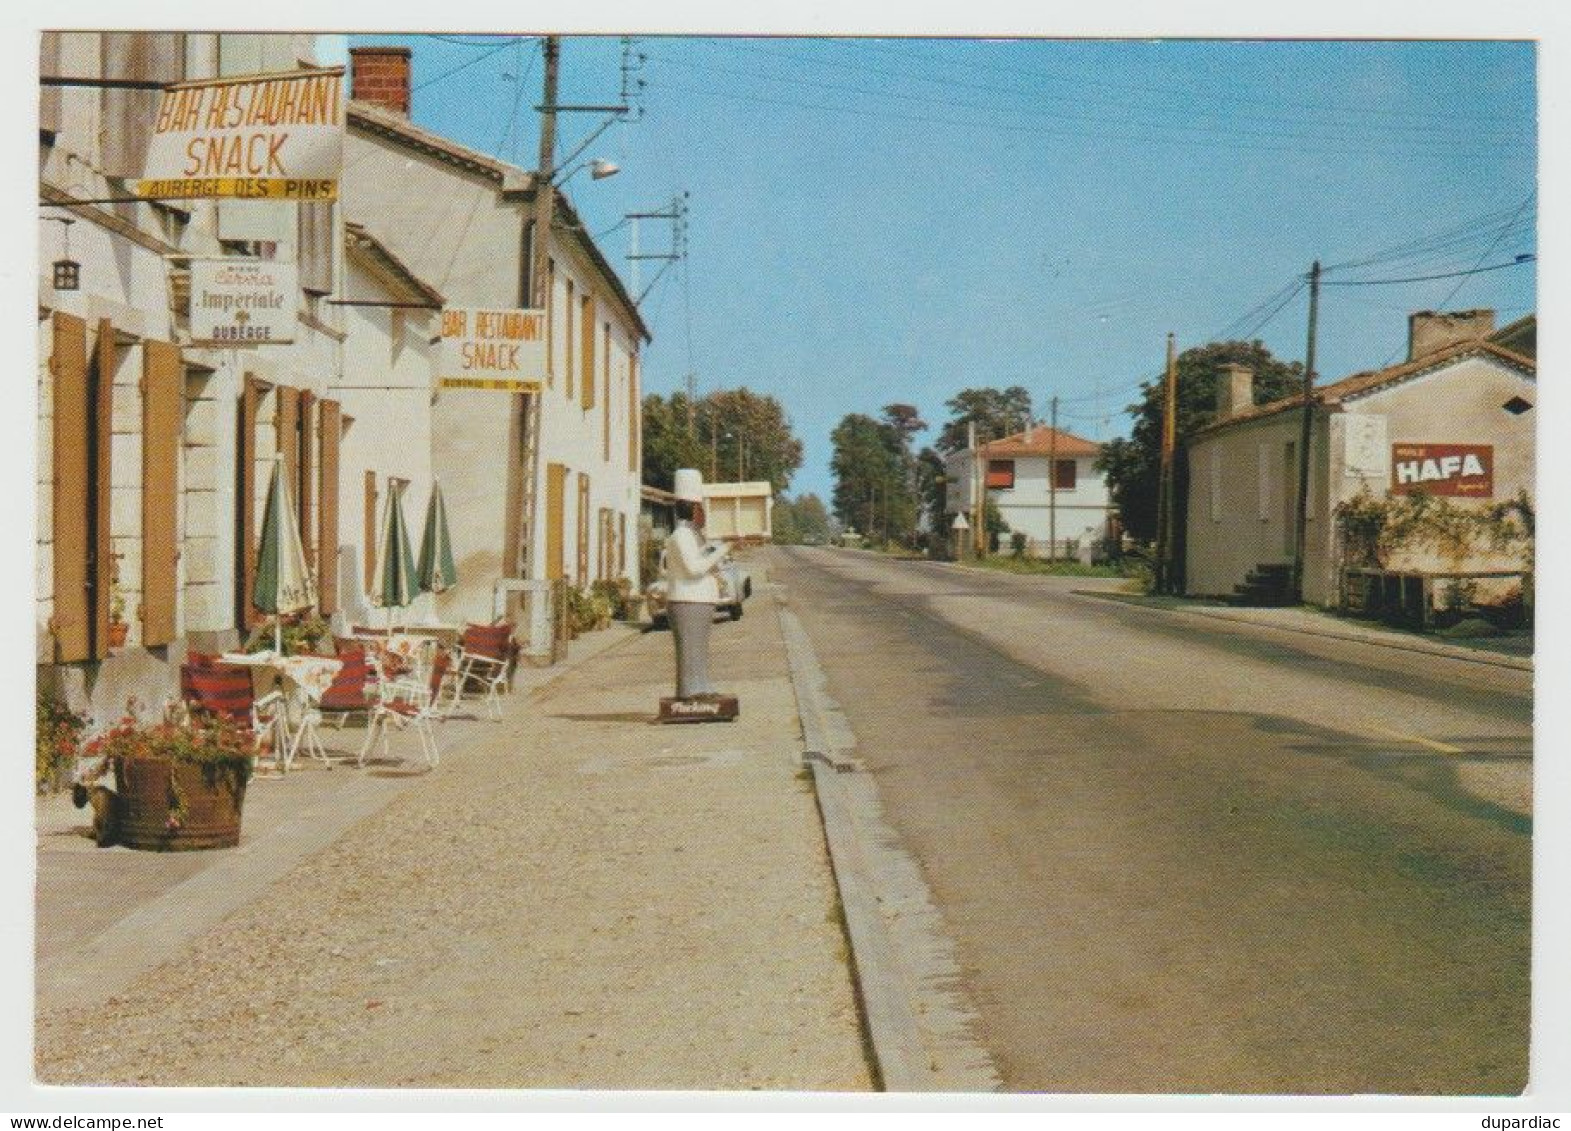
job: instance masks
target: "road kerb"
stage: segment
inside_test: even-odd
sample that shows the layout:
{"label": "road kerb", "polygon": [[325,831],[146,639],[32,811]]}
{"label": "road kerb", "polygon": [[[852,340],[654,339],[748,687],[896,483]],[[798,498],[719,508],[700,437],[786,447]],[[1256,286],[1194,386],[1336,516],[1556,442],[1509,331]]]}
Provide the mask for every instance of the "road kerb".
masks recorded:
{"label": "road kerb", "polygon": [[804,629],[777,588],[777,609],[786,646],[805,744],[803,761],[811,770],[835,881],[840,895],[857,992],[880,1085],[888,1092],[972,1092],[1001,1090],[1001,1082],[989,1052],[974,1037],[976,1015],[963,991],[953,945],[915,860],[897,846],[896,834],[885,822],[876,784],[853,755],[854,739],[842,715],[824,693],[824,678]]}

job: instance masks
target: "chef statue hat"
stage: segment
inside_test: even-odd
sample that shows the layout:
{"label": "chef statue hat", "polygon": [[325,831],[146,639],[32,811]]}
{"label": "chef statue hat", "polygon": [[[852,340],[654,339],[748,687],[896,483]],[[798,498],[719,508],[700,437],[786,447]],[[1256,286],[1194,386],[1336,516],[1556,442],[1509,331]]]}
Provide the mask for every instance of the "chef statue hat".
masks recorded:
{"label": "chef statue hat", "polygon": [[674,476],[674,494],[678,500],[699,503],[704,502],[702,489],[703,483],[701,474],[699,470],[690,468],[677,469]]}

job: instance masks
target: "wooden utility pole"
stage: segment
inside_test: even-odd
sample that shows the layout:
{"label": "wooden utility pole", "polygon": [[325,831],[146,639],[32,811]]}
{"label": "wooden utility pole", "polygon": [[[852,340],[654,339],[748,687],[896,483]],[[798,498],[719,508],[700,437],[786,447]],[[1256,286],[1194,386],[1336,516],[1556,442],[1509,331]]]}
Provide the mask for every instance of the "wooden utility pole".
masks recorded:
{"label": "wooden utility pole", "polygon": [[1294,600],[1301,603],[1303,599],[1303,582],[1307,542],[1308,494],[1310,475],[1310,446],[1312,438],[1318,311],[1321,271],[1321,265],[1318,259],[1312,265],[1309,276],[1310,294],[1299,450],[1298,486],[1295,513],[1294,552],[1292,576],[1292,592]]}
{"label": "wooden utility pole", "polygon": [[[537,508],[539,474],[541,393],[513,394],[514,437],[519,460],[510,478],[505,529],[504,573],[526,579],[532,575],[533,533]],[[519,296],[523,305],[549,313],[549,245],[554,213],[555,146],[559,49],[559,37],[547,36],[544,43],[545,66],[538,163],[534,187],[533,218],[529,248],[528,293]]]}
{"label": "wooden utility pole", "polygon": [[1056,530],[1057,452],[1058,422],[1058,398],[1055,394],[1051,399],[1048,467],[1049,489],[1049,526],[1050,560],[1056,561],[1058,557]]}
{"label": "wooden utility pole", "polygon": [[1173,583],[1172,556],[1173,549],[1174,469],[1176,443],[1177,381],[1175,336],[1170,332],[1167,341],[1167,354],[1164,384],[1164,401],[1161,443],[1157,533],[1156,585],[1158,592],[1169,592]]}
{"label": "wooden utility pole", "polygon": [[972,465],[971,487],[972,537],[974,551],[979,557],[985,556],[987,535],[985,528],[985,482],[983,476],[983,464],[979,448],[975,420],[968,421],[967,444],[971,453]]}

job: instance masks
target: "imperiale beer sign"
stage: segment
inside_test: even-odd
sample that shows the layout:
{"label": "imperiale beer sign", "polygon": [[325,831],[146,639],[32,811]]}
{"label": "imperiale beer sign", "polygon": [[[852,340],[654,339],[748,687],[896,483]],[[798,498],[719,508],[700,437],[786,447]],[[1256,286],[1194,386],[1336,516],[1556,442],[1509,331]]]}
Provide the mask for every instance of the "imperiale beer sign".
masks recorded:
{"label": "imperiale beer sign", "polygon": [[546,369],[544,312],[537,309],[500,309],[448,308],[443,311],[440,385],[445,388],[463,388],[510,392],[532,392],[541,389]]}
{"label": "imperiale beer sign", "polygon": [[1421,491],[1430,495],[1487,498],[1493,497],[1493,445],[1396,443],[1392,445],[1391,488],[1392,494],[1411,494]]}
{"label": "imperiale beer sign", "polygon": [[163,89],[138,195],[151,198],[211,197],[253,199],[336,200],[342,163],[344,124],[342,67],[178,83]]}
{"label": "imperiale beer sign", "polygon": [[194,343],[228,346],[292,343],[297,319],[298,274],[295,263],[266,260],[198,259],[191,262],[190,328]]}

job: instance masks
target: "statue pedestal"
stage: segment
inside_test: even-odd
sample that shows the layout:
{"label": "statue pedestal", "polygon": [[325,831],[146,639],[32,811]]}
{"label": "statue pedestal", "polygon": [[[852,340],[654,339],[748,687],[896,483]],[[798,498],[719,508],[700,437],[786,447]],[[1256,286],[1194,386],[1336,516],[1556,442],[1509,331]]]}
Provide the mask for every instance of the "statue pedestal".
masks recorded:
{"label": "statue pedestal", "polygon": [[739,700],[733,695],[724,695],[711,699],[684,699],[672,697],[662,697],[659,702],[658,721],[665,723],[727,722],[735,720],[739,715]]}

